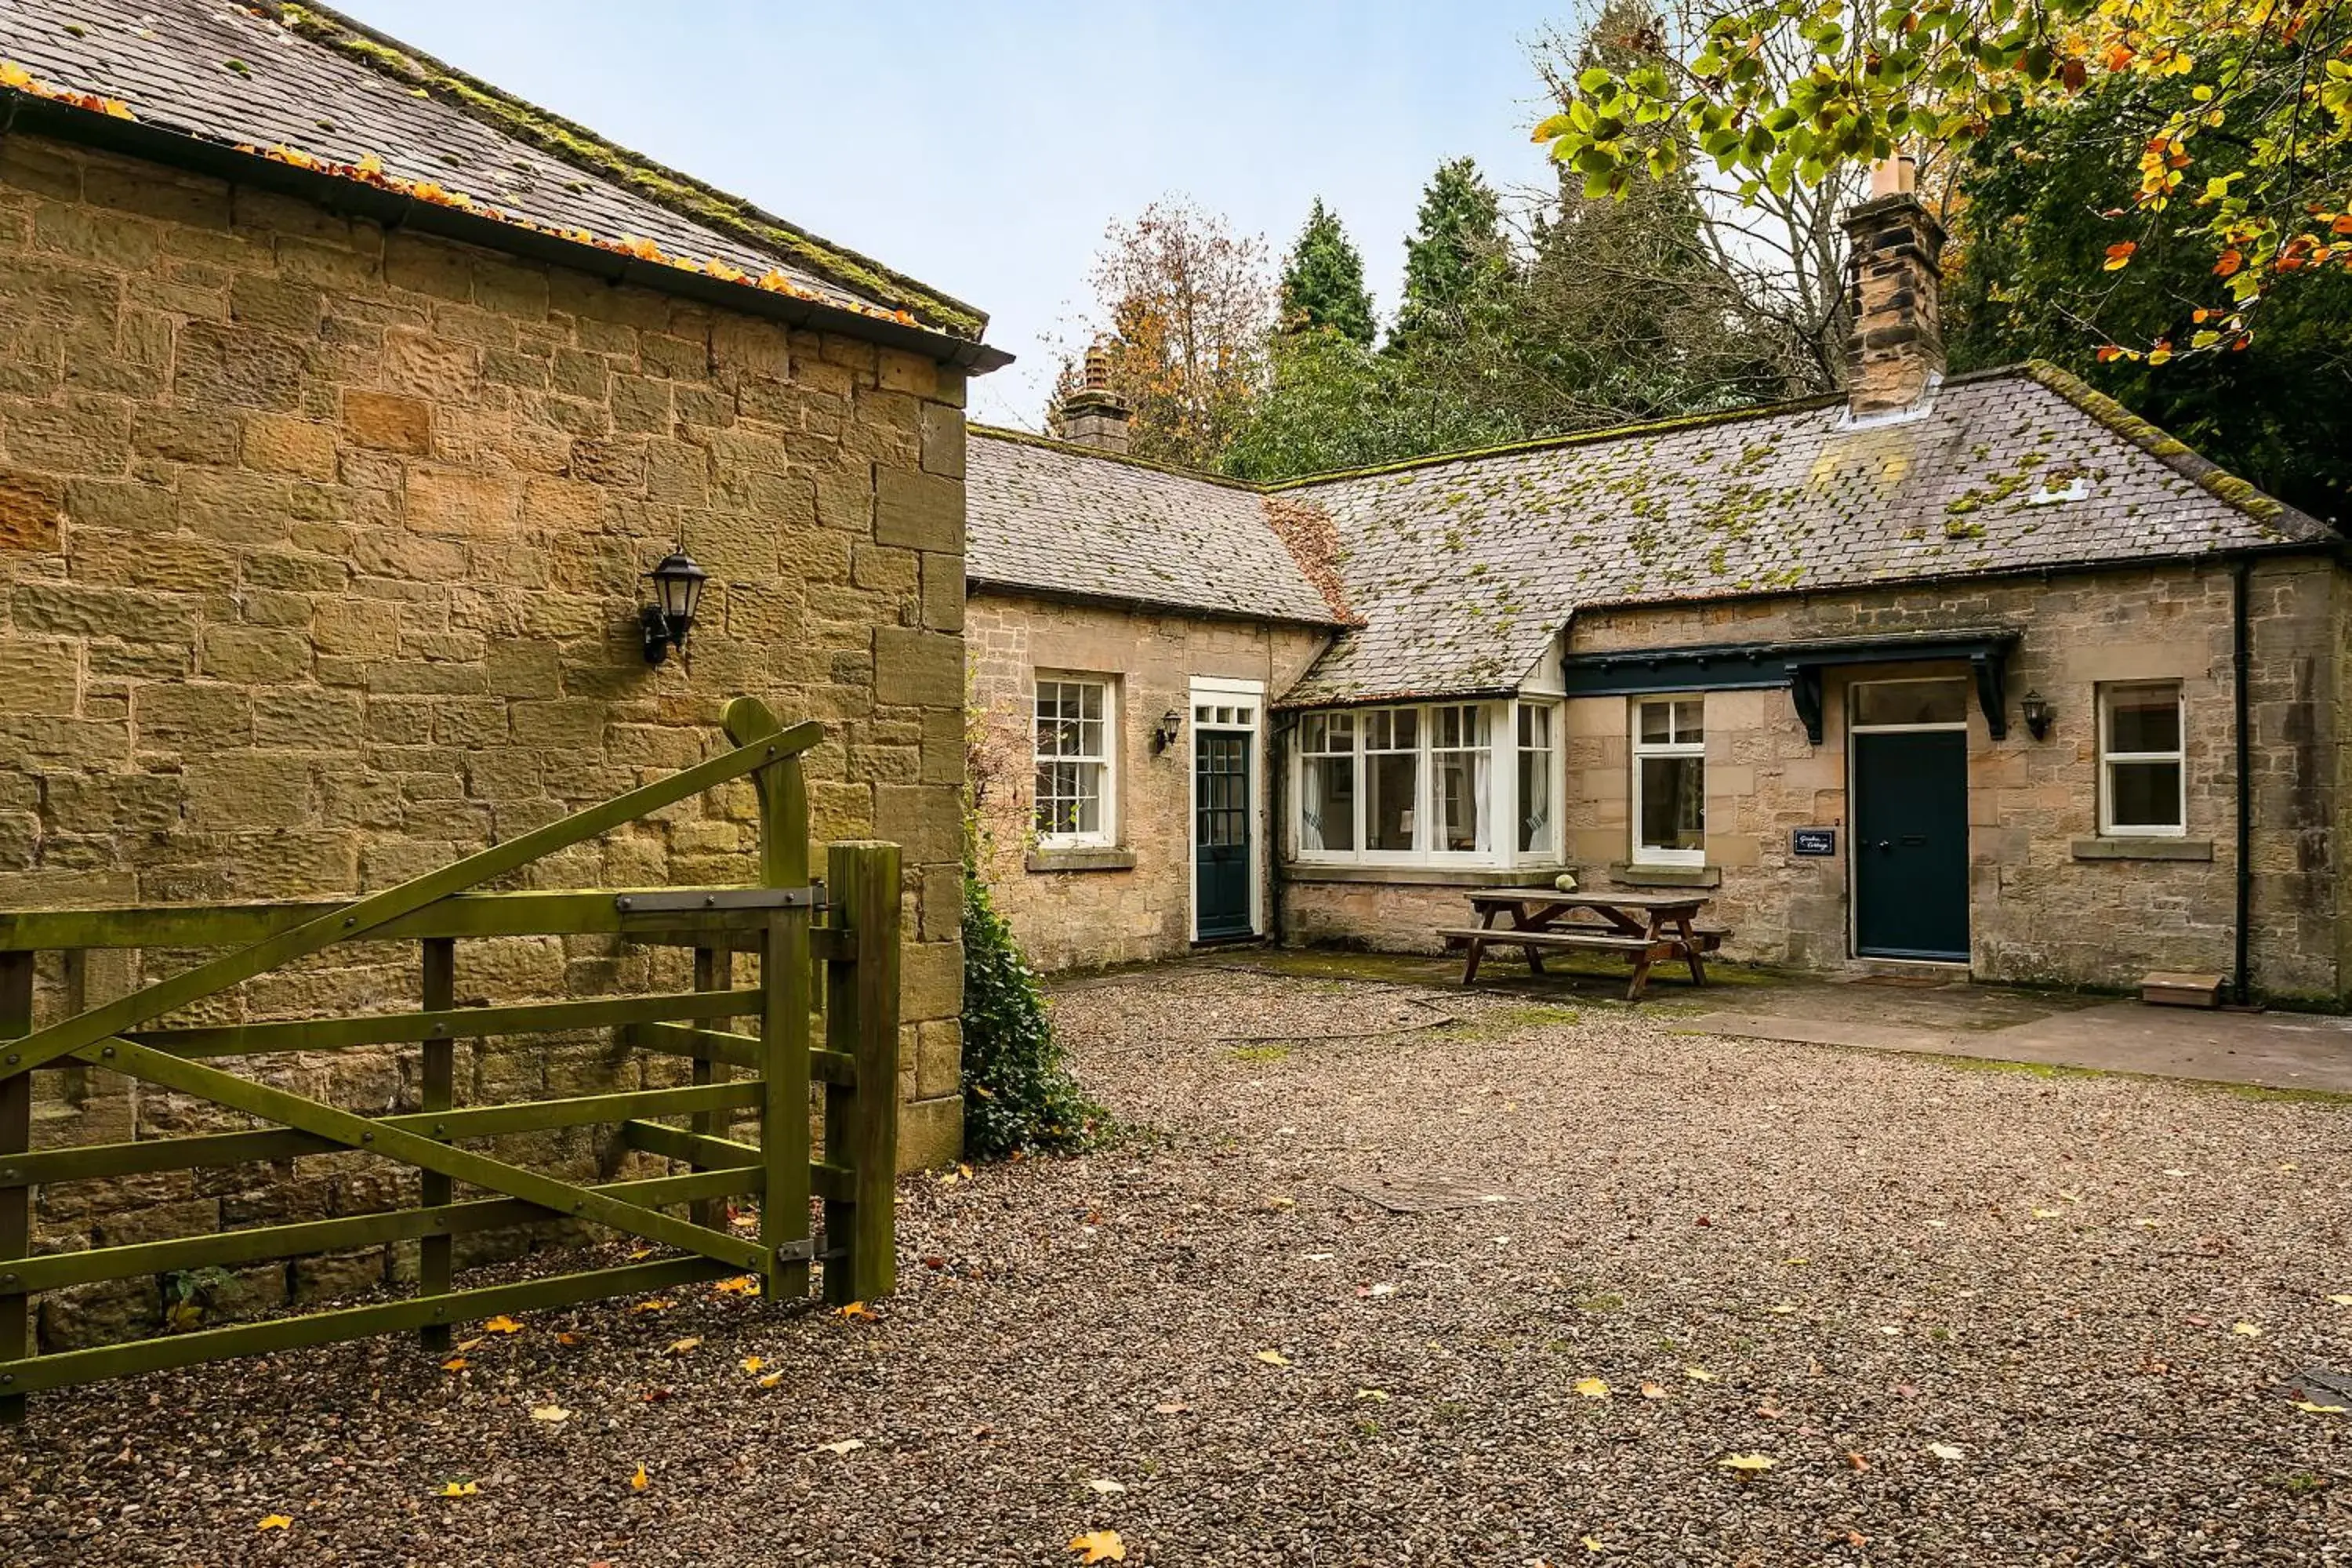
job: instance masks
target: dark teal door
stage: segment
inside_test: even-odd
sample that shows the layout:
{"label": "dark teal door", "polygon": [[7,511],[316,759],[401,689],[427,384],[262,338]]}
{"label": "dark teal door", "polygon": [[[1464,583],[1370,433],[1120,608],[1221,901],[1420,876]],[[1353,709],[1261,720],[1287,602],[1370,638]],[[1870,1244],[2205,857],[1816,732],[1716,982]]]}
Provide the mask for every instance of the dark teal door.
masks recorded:
{"label": "dark teal door", "polygon": [[1252,800],[1249,732],[1195,729],[1195,776],[1196,939],[1204,941],[1254,935],[1251,878]]}
{"label": "dark teal door", "polygon": [[1965,730],[1895,732],[1857,731],[1853,737],[1853,864],[1856,951],[1865,956],[1966,962],[1969,957],[1968,817]]}

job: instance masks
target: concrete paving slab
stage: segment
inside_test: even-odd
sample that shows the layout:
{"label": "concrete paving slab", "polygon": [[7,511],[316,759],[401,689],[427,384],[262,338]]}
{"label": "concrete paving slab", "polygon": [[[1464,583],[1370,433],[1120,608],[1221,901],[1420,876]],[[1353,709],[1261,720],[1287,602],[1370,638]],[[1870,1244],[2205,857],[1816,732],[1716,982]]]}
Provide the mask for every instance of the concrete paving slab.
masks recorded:
{"label": "concrete paving slab", "polygon": [[1937,1026],[1937,994],[1907,998],[1908,1023],[1824,1016],[1720,1012],[1696,1016],[1688,1026],[1717,1035],[1965,1057],[2352,1095],[2352,1020],[2327,1016],[2162,1008],[2128,1001],[2071,1008],[1994,1028]]}

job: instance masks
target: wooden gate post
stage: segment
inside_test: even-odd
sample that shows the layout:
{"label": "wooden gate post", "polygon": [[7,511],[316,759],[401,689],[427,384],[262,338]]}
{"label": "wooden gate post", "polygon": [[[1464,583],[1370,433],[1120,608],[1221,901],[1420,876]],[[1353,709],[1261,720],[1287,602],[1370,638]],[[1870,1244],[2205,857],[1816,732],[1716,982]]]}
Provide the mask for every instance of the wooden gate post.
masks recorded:
{"label": "wooden gate post", "polygon": [[[425,1012],[446,1012],[455,1006],[455,939],[431,937],[421,943],[421,1004]],[[421,1109],[427,1112],[451,1110],[454,1104],[455,1040],[444,1033],[423,1041],[421,1056]],[[418,1291],[420,1296],[447,1295],[455,1283],[453,1238],[446,1233],[427,1235],[419,1241]],[[454,1183],[446,1173],[420,1173],[420,1205],[428,1207],[446,1205],[453,1200]],[[452,1326],[445,1322],[428,1325],[418,1331],[421,1343],[427,1351],[446,1352],[452,1344]]]}
{"label": "wooden gate post", "polygon": [[[811,1276],[810,993],[811,910],[804,905],[772,912],[761,952],[762,1024],[761,1067],[763,1084],[761,1134],[766,1181],[761,1209],[761,1241],[768,1255],[763,1293],[773,1299],[806,1296]],[[807,790],[800,759],[794,754],[755,774],[762,806],[762,880],[768,887],[808,889]]]}
{"label": "wooden gate post", "polygon": [[825,1269],[825,1300],[835,1306],[887,1295],[895,1289],[895,1190],[899,1100],[898,1069],[901,854],[896,844],[850,842],[829,846],[828,885],[835,925],[854,932],[855,956],[828,965],[826,1011],[827,1046],[856,1060],[856,1089],[827,1092],[826,1161],[850,1172],[850,1200],[827,1205],[827,1246],[838,1256]]}
{"label": "wooden gate post", "polygon": [[[31,1187],[8,1168],[10,1157],[29,1151],[33,1080],[29,1070],[9,1070],[18,1067],[17,1058],[0,1052],[0,1361],[22,1360],[33,1354],[34,1339],[31,1301],[12,1265],[31,1254]],[[0,1043],[31,1033],[34,980],[34,954],[28,952],[0,952]],[[26,1405],[23,1394],[0,1391],[0,1425],[23,1421]]]}

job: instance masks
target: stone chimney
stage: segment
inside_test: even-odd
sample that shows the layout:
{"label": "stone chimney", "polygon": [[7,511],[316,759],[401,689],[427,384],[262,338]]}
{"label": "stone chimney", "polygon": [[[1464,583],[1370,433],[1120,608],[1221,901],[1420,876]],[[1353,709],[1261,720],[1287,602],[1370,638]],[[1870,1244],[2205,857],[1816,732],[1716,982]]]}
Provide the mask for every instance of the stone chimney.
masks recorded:
{"label": "stone chimney", "polygon": [[1850,310],[1853,327],[1847,346],[1849,405],[1855,418],[1916,408],[1943,378],[1947,360],[1940,333],[1939,293],[1945,230],[1916,195],[1916,164],[1913,157],[1899,155],[1881,162],[1873,171],[1871,198],[1853,209],[1843,220],[1850,240]]}
{"label": "stone chimney", "polygon": [[1084,385],[1065,401],[1062,410],[1064,441],[1122,455],[1129,451],[1131,406],[1109,385],[1109,360],[1106,349],[1098,342],[1087,348],[1084,363]]}

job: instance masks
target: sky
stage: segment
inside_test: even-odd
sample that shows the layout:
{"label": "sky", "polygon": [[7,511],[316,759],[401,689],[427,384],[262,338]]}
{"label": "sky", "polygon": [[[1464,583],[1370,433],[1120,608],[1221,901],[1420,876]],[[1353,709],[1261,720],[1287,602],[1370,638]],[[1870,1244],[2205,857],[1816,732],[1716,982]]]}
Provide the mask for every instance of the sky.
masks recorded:
{"label": "sky", "polygon": [[1168,195],[1186,195],[1281,254],[1319,194],[1349,226],[1382,310],[1392,310],[1421,187],[1441,160],[1469,153],[1502,186],[1538,186],[1549,174],[1527,129],[1543,114],[1525,46],[1550,23],[1569,21],[1576,0],[902,0],[817,5],[745,0],[614,4],[604,0],[338,0],[341,9],[425,52],[981,308],[992,317],[986,338],[1019,362],[972,384],[972,416],[989,422],[1039,429],[1055,368],[1053,342],[1070,338],[1089,299],[1086,278],[1107,226]]}

